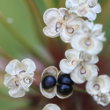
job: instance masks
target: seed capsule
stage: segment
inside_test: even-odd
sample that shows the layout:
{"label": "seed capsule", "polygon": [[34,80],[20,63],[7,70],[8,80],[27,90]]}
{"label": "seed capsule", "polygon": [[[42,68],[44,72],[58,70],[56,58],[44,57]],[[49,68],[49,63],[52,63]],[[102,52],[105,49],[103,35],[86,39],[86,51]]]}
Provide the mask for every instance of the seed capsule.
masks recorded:
{"label": "seed capsule", "polygon": [[59,84],[57,86],[57,92],[62,95],[68,95],[72,93],[73,89],[73,87],[71,85]]}
{"label": "seed capsule", "polygon": [[42,86],[44,89],[48,89],[53,88],[56,84],[56,80],[54,76],[46,76],[42,81]]}
{"label": "seed capsule", "polygon": [[63,74],[59,76],[58,79],[58,83],[62,84],[73,85],[73,81],[71,80],[70,75],[66,74]]}

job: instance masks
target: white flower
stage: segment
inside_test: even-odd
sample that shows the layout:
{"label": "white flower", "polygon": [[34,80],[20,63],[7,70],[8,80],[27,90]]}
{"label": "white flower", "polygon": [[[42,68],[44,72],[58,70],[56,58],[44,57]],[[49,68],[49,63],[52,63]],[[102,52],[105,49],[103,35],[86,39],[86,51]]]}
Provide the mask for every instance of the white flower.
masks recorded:
{"label": "white flower", "polygon": [[71,79],[76,83],[79,84],[85,83],[83,82],[87,81],[92,79],[90,78],[96,77],[98,74],[98,67],[96,65],[90,64],[84,64],[82,63],[76,67],[70,74]]}
{"label": "white flower", "polygon": [[110,84],[110,77],[106,75],[100,75],[100,76],[92,78],[92,79],[87,82],[86,87],[87,92],[91,95],[97,95],[101,93],[105,94],[109,92],[110,92],[110,86],[107,84]]}
{"label": "white flower", "polygon": [[98,54],[102,51],[103,47],[103,41],[107,40],[106,39],[103,32],[102,31],[102,25],[100,24],[96,24],[94,25],[93,23],[86,21],[85,20],[84,26],[81,33],[81,30],[79,33],[75,33],[71,41],[71,46],[77,50],[80,51],[84,51],[89,54],[93,55],[97,55]]}
{"label": "white flower", "polygon": [[45,110],[61,110],[59,106],[55,104],[48,104],[42,109]]}
{"label": "white flower", "polygon": [[20,62],[20,61],[16,59],[11,61],[10,61],[8,65],[7,65],[5,70],[7,74],[5,76],[4,81],[4,85],[9,88],[9,95],[15,98],[22,97],[24,96],[26,91],[29,91],[29,88],[33,82],[34,78],[34,73],[36,69],[36,67],[34,63],[31,59],[25,59]]}
{"label": "white flower", "polygon": [[62,59],[60,62],[60,67],[61,71],[65,73],[69,73],[73,71],[76,67],[77,66],[81,63],[83,62],[83,64],[94,64],[98,62],[98,57],[96,56],[92,56],[83,52],[78,51],[74,49],[68,49],[65,53],[65,55],[67,59]]}
{"label": "white flower", "polygon": [[106,41],[105,34],[106,33],[101,31],[103,31],[103,25],[101,24],[95,24],[92,22],[90,22],[86,20],[84,23],[84,26],[82,31],[84,31],[84,32],[93,34],[93,37],[97,39],[98,40],[104,42],[102,41]]}
{"label": "white flower", "polygon": [[100,93],[100,94],[93,96],[93,98],[97,103],[98,104],[102,105],[103,106],[107,106],[110,102],[110,93],[105,93],[107,94]]}
{"label": "white flower", "polygon": [[68,10],[65,8],[58,8],[60,9],[54,8],[50,8],[52,9],[49,9],[45,12],[43,17],[44,21],[47,26],[45,27],[44,27],[43,31],[46,36],[53,38],[60,36],[63,42],[64,41],[65,43],[69,43],[75,32],[77,32],[81,30],[83,22],[84,22],[84,20],[80,18],[75,14],[69,14]]}
{"label": "white flower", "polygon": [[96,19],[97,15],[97,13],[100,13],[101,11],[101,7],[99,3],[98,4],[98,0],[66,0],[66,7],[69,8],[70,8],[70,12],[75,13],[79,16],[82,17],[86,17],[90,20],[92,21]]}
{"label": "white flower", "polygon": [[110,85],[109,87],[110,81],[110,77],[106,75],[100,75],[100,76],[92,78],[92,79],[87,82],[86,86],[86,90],[88,93],[89,94],[90,94],[97,103],[98,104],[103,105],[101,106],[105,106],[109,104],[110,102]]}

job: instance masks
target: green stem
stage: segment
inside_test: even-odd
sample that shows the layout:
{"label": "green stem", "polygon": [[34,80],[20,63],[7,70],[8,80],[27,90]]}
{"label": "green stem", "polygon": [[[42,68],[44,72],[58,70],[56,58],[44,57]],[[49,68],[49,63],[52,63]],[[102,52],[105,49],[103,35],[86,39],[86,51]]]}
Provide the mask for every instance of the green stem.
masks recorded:
{"label": "green stem", "polygon": [[77,92],[84,93],[88,93],[86,91],[76,86],[74,86],[74,90]]}
{"label": "green stem", "polygon": [[8,31],[12,33],[14,38],[16,38],[16,40],[18,40],[24,47],[25,45],[25,48],[31,52],[34,56],[38,57],[42,60],[44,64],[53,64],[53,61],[51,57],[50,59],[50,56],[46,51],[44,47],[43,48],[41,44],[40,43],[37,47],[36,45],[36,48],[25,39],[24,40],[25,37],[21,34],[14,28],[12,24],[8,23],[6,19],[3,15],[0,15],[0,21],[8,30]]}

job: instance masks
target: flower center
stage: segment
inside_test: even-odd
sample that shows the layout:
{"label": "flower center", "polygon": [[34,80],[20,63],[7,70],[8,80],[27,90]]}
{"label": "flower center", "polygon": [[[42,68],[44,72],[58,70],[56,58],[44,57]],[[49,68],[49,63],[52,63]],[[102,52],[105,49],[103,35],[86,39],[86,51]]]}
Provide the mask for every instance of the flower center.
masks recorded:
{"label": "flower center", "polygon": [[98,84],[96,84],[93,86],[95,90],[99,91],[100,89],[100,85]]}
{"label": "flower center", "polygon": [[86,72],[85,68],[82,67],[80,70],[81,75],[82,74],[86,74]]}
{"label": "flower center", "polygon": [[56,32],[59,32],[62,25],[62,23],[61,22],[57,22],[56,25]]}
{"label": "flower center", "polygon": [[31,83],[31,79],[29,78],[24,78],[23,81],[27,84]]}
{"label": "flower center", "polygon": [[68,27],[67,30],[68,33],[72,34],[74,32],[74,28],[70,27]]}
{"label": "flower center", "polygon": [[86,47],[87,46],[90,46],[91,44],[90,38],[89,40],[88,38],[85,42]]}

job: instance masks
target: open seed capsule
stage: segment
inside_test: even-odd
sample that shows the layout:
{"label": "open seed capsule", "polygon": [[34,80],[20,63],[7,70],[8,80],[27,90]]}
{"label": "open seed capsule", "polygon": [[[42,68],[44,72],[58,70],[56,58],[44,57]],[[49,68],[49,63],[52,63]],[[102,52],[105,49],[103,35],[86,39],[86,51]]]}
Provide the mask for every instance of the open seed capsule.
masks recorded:
{"label": "open seed capsule", "polygon": [[69,74],[65,74],[61,72],[59,72],[58,80],[56,88],[56,93],[57,97],[61,98],[59,99],[64,99],[70,97],[72,95],[73,91],[73,84],[74,84],[72,80],[71,79]]}
{"label": "open seed capsule", "polygon": [[55,88],[57,77],[58,71],[56,67],[52,66],[51,66],[47,68],[43,71],[40,85],[40,90],[43,96],[47,98],[51,98],[50,99],[54,97],[56,94],[55,93],[55,89],[57,88]]}

